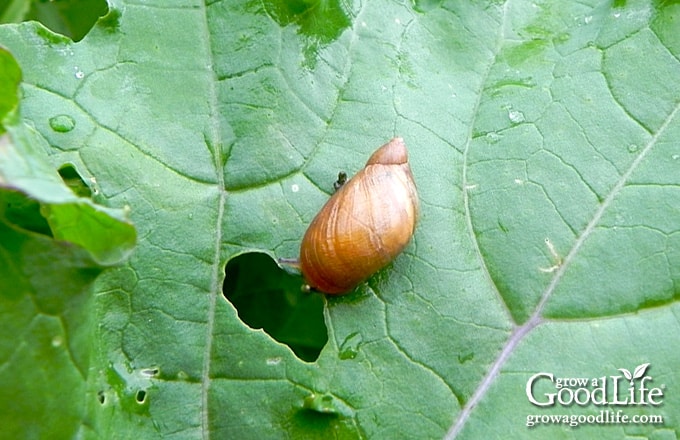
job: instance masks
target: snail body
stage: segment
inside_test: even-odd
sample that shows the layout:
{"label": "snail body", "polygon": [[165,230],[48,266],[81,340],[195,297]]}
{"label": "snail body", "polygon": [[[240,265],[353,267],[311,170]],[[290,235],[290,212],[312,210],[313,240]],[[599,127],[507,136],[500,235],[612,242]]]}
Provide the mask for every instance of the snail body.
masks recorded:
{"label": "snail body", "polygon": [[330,294],[339,294],[348,292],[394,259],[406,246],[414,233],[418,211],[418,196],[408,161],[408,155],[403,139],[395,138],[374,152],[363,169],[337,189],[310,224],[302,240],[300,252],[300,270],[311,289]]}

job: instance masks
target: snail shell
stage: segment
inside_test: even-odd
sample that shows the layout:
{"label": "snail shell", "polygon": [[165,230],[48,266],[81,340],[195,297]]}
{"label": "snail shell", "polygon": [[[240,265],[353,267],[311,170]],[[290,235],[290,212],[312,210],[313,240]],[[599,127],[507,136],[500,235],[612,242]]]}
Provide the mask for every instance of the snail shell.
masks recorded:
{"label": "snail shell", "polygon": [[330,294],[346,293],[393,260],[407,245],[414,232],[418,210],[418,196],[408,161],[407,149],[402,138],[395,138],[374,152],[363,169],[338,189],[322,208],[308,228],[301,243],[300,258],[300,269],[308,285],[315,290]]}

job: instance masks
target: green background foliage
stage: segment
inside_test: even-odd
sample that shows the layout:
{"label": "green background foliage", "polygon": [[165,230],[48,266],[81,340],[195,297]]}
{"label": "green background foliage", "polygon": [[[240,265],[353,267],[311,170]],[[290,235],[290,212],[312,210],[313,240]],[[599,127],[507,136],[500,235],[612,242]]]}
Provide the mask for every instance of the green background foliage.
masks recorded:
{"label": "green background foliage", "polygon": [[[31,21],[0,26],[0,243],[0,425],[8,438],[569,438],[676,437],[680,432],[680,346],[677,297],[680,278],[680,4],[653,0],[564,2],[556,1],[282,1],[110,0],[107,8],[90,8],[99,19],[90,31],[80,12],[58,12],[63,27],[42,20],[65,37]],[[328,196],[339,169],[355,174],[373,150],[397,134],[405,138],[421,201],[419,225],[411,245],[387,268],[346,297],[313,299],[315,306],[292,294],[300,278],[288,278],[267,259],[296,257],[303,231]],[[600,378],[647,363],[652,386],[663,389],[663,406],[621,406],[627,414],[662,414],[664,425],[525,426],[527,414],[598,414],[595,405],[536,407],[527,400],[524,387],[533,373],[550,372],[559,377]],[[0,9],[3,21],[21,22],[44,2],[12,1]],[[259,306],[264,312],[252,321],[244,317]]]}

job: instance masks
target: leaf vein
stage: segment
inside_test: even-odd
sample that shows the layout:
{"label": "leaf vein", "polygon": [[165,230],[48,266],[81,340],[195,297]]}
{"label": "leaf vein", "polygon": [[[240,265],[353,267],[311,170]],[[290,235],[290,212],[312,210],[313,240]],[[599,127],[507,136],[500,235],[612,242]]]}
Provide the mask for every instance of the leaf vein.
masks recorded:
{"label": "leaf vein", "polygon": [[474,408],[484,396],[499,373],[501,369],[521,340],[536,327],[542,324],[544,320],[541,315],[547,302],[552,295],[563,276],[583,245],[593,232],[599,223],[604,213],[624,187],[627,181],[656,144],[661,135],[665,132],[680,110],[680,103],[678,103],[668,116],[660,127],[622,175],[595,212],[592,218],[574,244],[553,277],[549,285],[544,291],[538,304],[530,318],[522,325],[515,328],[512,335],[491,368],[459,415],[456,421],[445,436],[445,440],[453,439],[462,429]]}

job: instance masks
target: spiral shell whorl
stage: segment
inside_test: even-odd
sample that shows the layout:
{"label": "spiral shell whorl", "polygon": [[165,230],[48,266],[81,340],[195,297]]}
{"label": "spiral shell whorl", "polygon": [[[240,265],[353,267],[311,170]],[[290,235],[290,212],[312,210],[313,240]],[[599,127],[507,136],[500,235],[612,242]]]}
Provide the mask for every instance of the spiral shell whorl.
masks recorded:
{"label": "spiral shell whorl", "polygon": [[300,255],[300,264],[303,275],[311,287],[322,292],[336,294],[348,292],[390,262],[405,248],[414,232],[418,210],[418,197],[408,161],[406,148],[401,138],[395,138],[376,151],[369,159],[366,166],[336,192],[322,208],[310,225],[302,241]]}

